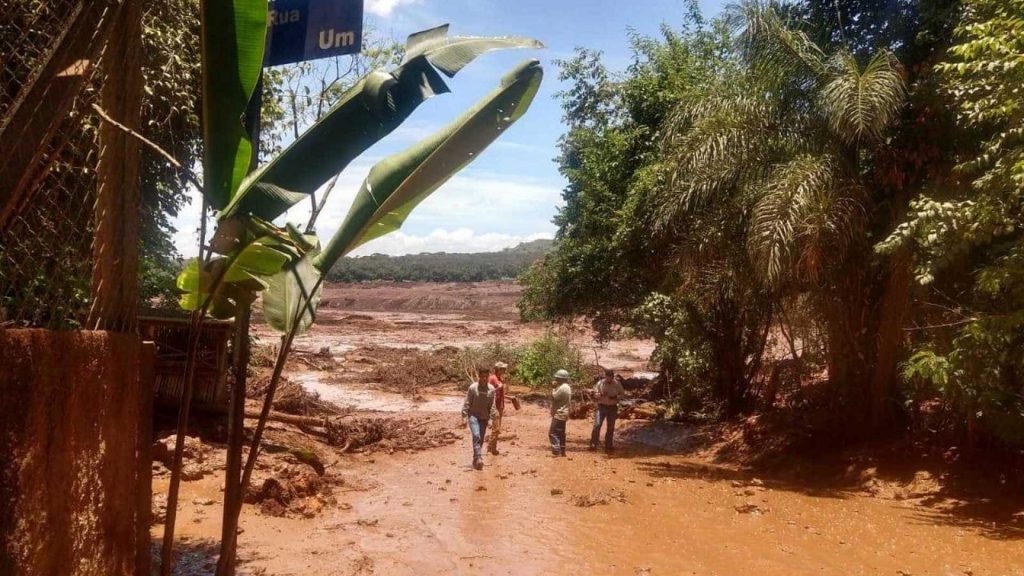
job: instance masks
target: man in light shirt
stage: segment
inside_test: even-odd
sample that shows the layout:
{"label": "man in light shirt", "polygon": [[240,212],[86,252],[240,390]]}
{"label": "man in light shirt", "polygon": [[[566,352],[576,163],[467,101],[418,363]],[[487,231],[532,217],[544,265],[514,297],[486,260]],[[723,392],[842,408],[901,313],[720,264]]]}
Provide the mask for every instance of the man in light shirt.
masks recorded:
{"label": "man in light shirt", "polygon": [[570,376],[567,370],[562,369],[557,371],[555,375],[555,387],[552,391],[551,412],[552,420],[549,429],[549,435],[553,456],[566,456],[566,423],[569,417],[571,397],[571,387],[569,383]]}
{"label": "man in light shirt", "polygon": [[488,423],[490,419],[495,412],[494,403],[496,391],[488,382],[490,370],[486,366],[482,366],[477,369],[479,379],[468,387],[465,401],[462,409],[463,423],[469,426],[472,438],[473,456],[473,467],[477,470],[483,469],[482,449]]}
{"label": "man in light shirt", "polygon": [[605,450],[609,453],[613,451],[613,440],[615,424],[618,412],[618,403],[624,395],[624,390],[621,384],[615,377],[614,371],[606,368],[604,378],[598,381],[594,389],[596,400],[596,408],[594,426],[592,432],[589,449],[593,451],[597,449],[599,440],[602,423],[607,422],[605,438]]}

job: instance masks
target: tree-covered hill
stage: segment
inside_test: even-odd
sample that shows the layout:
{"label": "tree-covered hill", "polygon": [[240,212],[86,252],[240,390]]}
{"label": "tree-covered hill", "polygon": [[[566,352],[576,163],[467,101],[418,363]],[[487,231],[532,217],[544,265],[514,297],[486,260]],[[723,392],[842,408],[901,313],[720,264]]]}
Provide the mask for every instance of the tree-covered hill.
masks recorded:
{"label": "tree-covered hill", "polygon": [[378,280],[401,281],[466,282],[515,278],[552,247],[552,240],[539,239],[496,252],[468,253],[426,253],[398,256],[376,254],[359,257],[347,257],[338,262],[329,272],[327,279],[338,282],[357,282]]}

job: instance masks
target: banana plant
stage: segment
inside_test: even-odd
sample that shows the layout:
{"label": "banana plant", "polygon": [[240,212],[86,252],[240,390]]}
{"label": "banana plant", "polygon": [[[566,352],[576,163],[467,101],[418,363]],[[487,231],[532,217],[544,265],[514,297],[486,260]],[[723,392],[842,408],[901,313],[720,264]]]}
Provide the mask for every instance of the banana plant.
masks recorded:
{"label": "banana plant", "polygon": [[[274,369],[241,478],[237,475],[241,449],[240,418],[234,420],[225,493],[224,526],[217,575],[232,575],[242,495],[251,478],[267,418],[294,337],[313,322],[325,273],[343,256],[361,244],[399,228],[414,208],[483,150],[526,112],[537,92],[543,75],[538,61],[528,59],[503,77],[499,87],[442,130],[404,151],[377,162],[361,186],[344,222],[322,251],[317,236],[302,234],[293,225],[277,226],[273,221],[343,171],[353,160],[400,125],[427,98],[450,91],[441,74],[450,78],[480,55],[501,48],[543,48],[539,41],[518,37],[449,37],[447,25],[410,35],[402,63],[391,72],[373,71],[353,85],[321,120],[265,165],[250,173],[252,144],[241,122],[258,79],[266,30],[266,3],[262,0],[202,1],[204,160],[204,203],[219,211],[217,229],[210,244],[211,257],[190,261],[178,279],[182,308],[193,312],[193,334],[204,314],[222,318],[241,317],[241,326],[248,326],[248,310],[256,294],[263,291],[263,310],[269,325],[284,333]],[[192,337],[178,425],[178,437],[169,493],[161,574],[169,574],[184,431],[187,423],[198,337]],[[232,396],[232,413],[242,409],[242,401]]]}
{"label": "banana plant", "polygon": [[[270,222],[307,197],[348,166],[360,154],[394,130],[427,98],[450,91],[441,74],[452,77],[481,54],[504,48],[541,48],[540,41],[519,37],[449,36],[447,25],[410,35],[402,63],[390,72],[374,71],[357,81],[321,119],[274,158],[236,184],[233,179],[214,189],[228,188],[230,199],[218,215],[218,229],[210,248],[220,256],[206,263],[190,262],[178,280],[182,309],[198,310],[205,304],[212,315],[222,318],[233,317],[241,290],[264,291],[264,308],[269,325],[286,333],[296,323],[303,329],[311,323],[317,299],[311,283],[301,282],[300,273],[309,278],[320,275],[358,244],[383,234],[386,226],[366,227],[367,203],[381,195],[377,188],[383,183],[397,182],[412,174],[399,174],[417,161],[425,161],[427,150],[443,150],[425,165],[432,167],[411,179],[396,198],[409,197],[413,202],[391,201],[389,222],[401,223],[415,205],[466,164],[524,112],[532,100],[542,76],[538,62],[521,65],[508,76],[501,87],[444,130],[400,154],[388,158],[376,165],[329,249],[319,255],[310,252],[319,248],[315,239],[302,237],[294,228],[276,229]],[[466,141],[480,145],[457,161],[440,162]],[[207,171],[216,174],[234,174],[241,162],[237,153],[231,170]],[[437,182],[426,192],[416,188],[433,179]],[[307,304],[300,308],[293,305],[299,296],[306,296]],[[239,150],[251,150],[243,140],[229,140],[228,144],[241,143]],[[218,206],[218,196],[207,198],[212,206]],[[360,235],[366,235],[359,243],[351,243]],[[491,113],[501,116],[489,123]]]}
{"label": "banana plant", "polygon": [[[445,182],[475,158],[526,112],[539,88],[543,73],[538,60],[526,60],[503,77],[499,86],[453,122],[426,139],[401,152],[385,158],[373,166],[353,201],[345,219],[321,252],[303,259],[297,266],[282,270],[272,281],[275,286],[288,286],[288,290],[268,290],[264,295],[264,314],[268,325],[285,332],[298,325],[300,331],[312,323],[322,277],[342,257],[364,243],[399,229],[414,208]],[[303,297],[313,304],[304,306],[300,301]]]}
{"label": "banana plant", "polygon": [[239,191],[221,214],[221,219],[247,213],[272,221],[322,186],[368,148],[393,131],[427,98],[450,91],[438,70],[451,78],[477,57],[493,50],[508,48],[541,48],[542,44],[533,39],[518,37],[493,37],[448,36],[448,26],[444,25],[411,35],[407,42],[405,59],[391,72],[373,71],[348,89],[326,115],[277,156],[251,174],[241,183]]}

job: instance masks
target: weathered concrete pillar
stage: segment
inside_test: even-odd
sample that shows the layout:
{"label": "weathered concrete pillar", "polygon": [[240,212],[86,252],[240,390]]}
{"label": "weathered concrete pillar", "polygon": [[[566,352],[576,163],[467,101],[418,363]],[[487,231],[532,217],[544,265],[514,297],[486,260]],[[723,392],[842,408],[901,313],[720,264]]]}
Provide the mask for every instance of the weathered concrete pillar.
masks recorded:
{"label": "weathered concrete pillar", "polygon": [[149,481],[141,466],[149,467],[149,440],[146,436],[148,389],[139,376],[151,371],[144,363],[143,345],[137,336],[97,331],[0,330],[0,471],[0,574],[7,576],[135,576],[144,528],[148,531],[148,515],[139,510],[144,496],[149,494]]}

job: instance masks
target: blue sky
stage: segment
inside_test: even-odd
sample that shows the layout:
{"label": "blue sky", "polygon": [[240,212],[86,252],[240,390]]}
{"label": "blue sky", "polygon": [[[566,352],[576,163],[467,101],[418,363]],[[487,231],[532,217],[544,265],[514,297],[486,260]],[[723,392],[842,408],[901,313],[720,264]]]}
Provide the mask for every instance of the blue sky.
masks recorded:
{"label": "blue sky", "polygon": [[[425,102],[397,131],[365,153],[344,171],[320,221],[318,233],[326,240],[342,220],[354,194],[373,163],[408,146],[441,127],[495,87],[502,74],[524,58],[539,58],[545,66],[545,80],[529,112],[476,160],[427,199],[411,214],[402,230],[369,243],[357,250],[356,255],[379,252],[393,255],[424,252],[474,252],[501,249],[528,240],[553,237],[555,228],[551,221],[561,201],[560,192],[565,183],[555,164],[558,137],[564,132],[559,104],[554,95],[561,88],[554,60],[570,56],[577,45],[602,50],[609,68],[620,71],[631,61],[626,29],[631,28],[648,35],[656,35],[663,21],[675,27],[682,21],[683,0],[365,0],[366,24],[379,33],[402,41],[412,32],[450,22],[452,34],[481,35],[522,35],[542,40],[548,49],[535,51],[517,50],[484,55],[448,83],[453,91]],[[177,220],[175,242],[183,256],[196,254],[198,210],[193,203]],[[700,0],[705,16],[719,12],[725,0]],[[307,213],[303,205],[283,217],[288,221],[304,222]]]}

